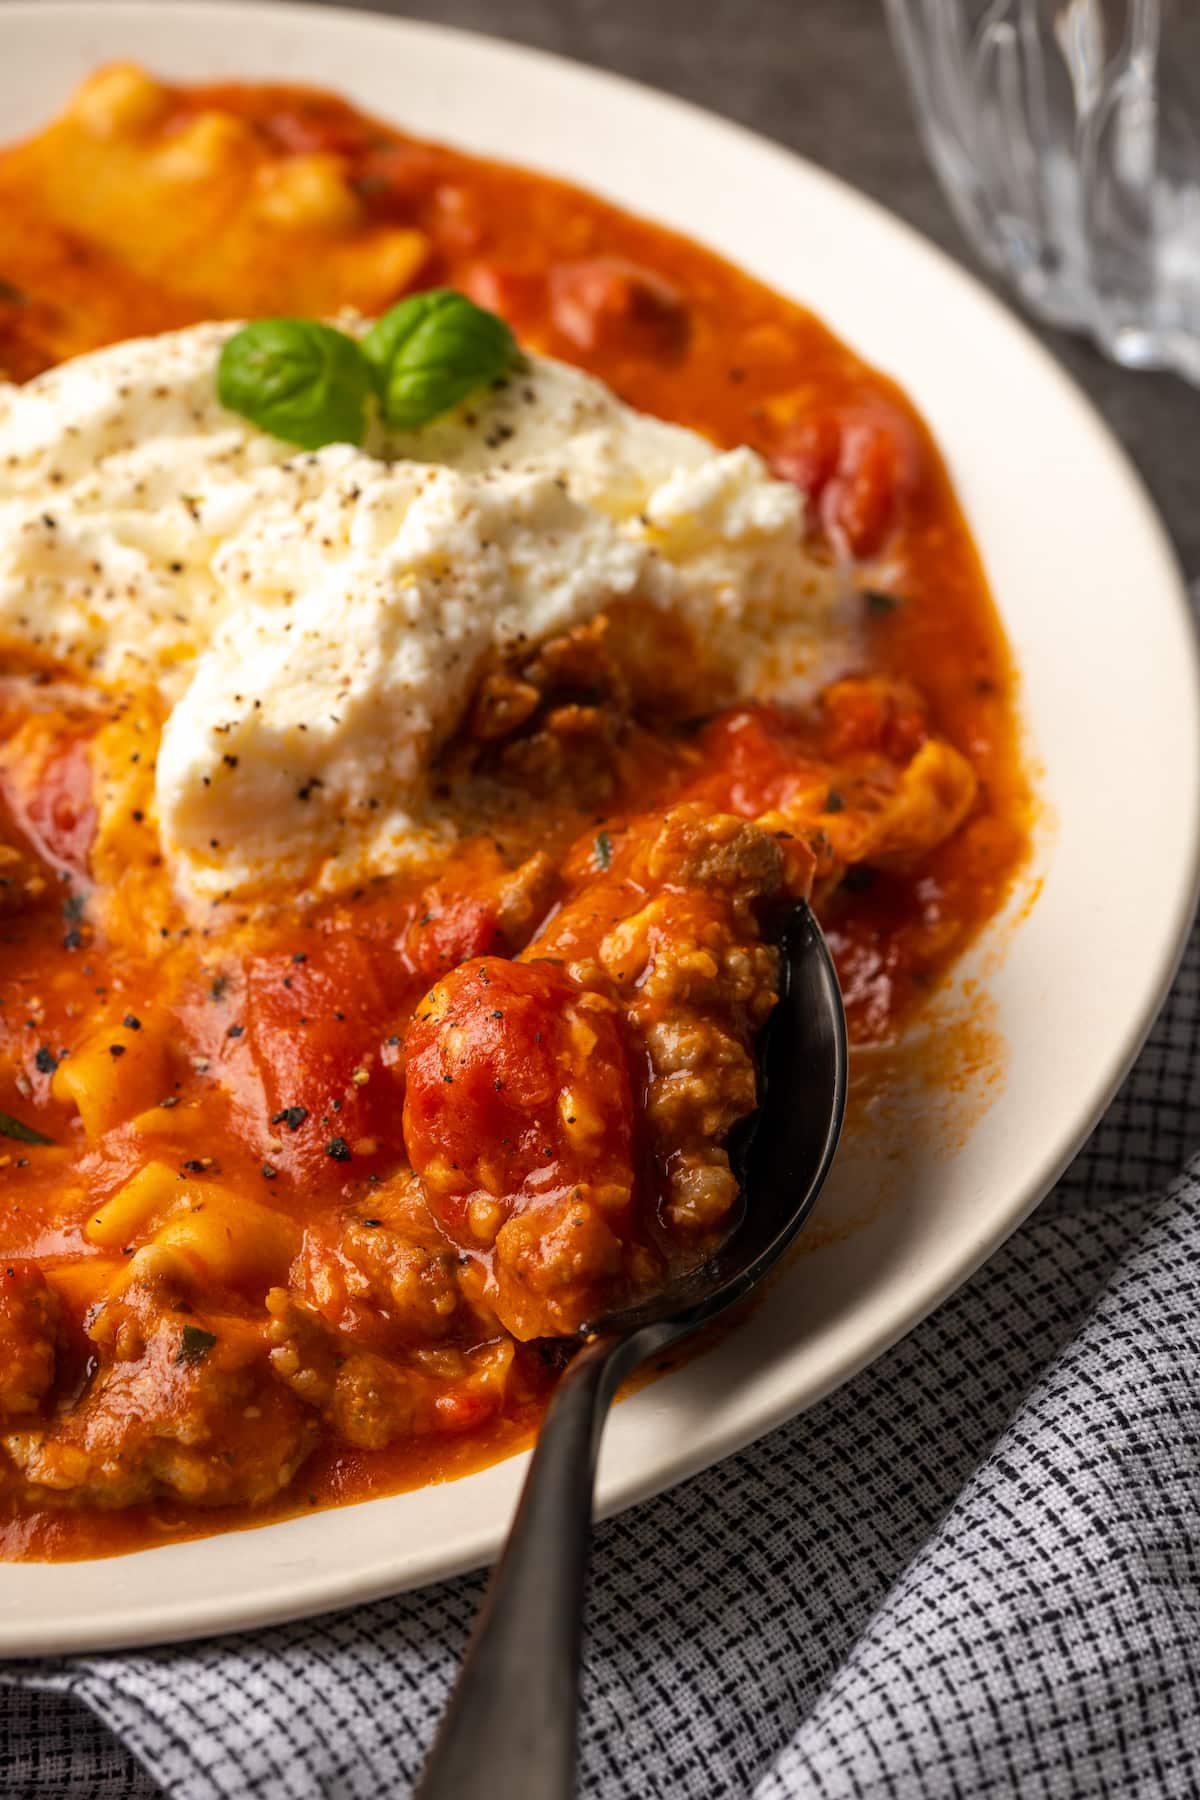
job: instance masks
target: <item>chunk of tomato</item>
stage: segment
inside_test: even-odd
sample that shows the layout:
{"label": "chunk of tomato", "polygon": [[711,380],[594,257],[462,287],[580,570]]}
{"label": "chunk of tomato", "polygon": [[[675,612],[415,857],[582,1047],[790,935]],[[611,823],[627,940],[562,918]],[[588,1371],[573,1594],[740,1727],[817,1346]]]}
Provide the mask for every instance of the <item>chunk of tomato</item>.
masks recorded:
{"label": "chunk of tomato", "polygon": [[389,1030],[389,996],[381,979],[381,958],[348,932],[306,942],[305,951],[276,950],[253,958],[247,968],[245,1015],[248,1046],[260,1078],[274,1135],[281,1148],[270,1156],[273,1164],[311,1186],[334,1187],[377,1166],[380,1157],[400,1150],[399,1093],[389,1070],[381,1066],[379,1052]]}
{"label": "chunk of tomato", "polygon": [[404,1136],[411,1164],[425,1184],[431,1210],[450,1235],[471,1248],[492,1240],[501,1223],[518,1207],[583,1184],[619,1210],[628,1202],[632,1185],[632,1091],[627,1057],[614,1012],[597,996],[583,993],[557,965],[482,958],[461,966],[436,985],[419,1007],[407,1040]]}
{"label": "chunk of tomato", "polygon": [[420,912],[402,937],[401,952],[405,968],[423,981],[430,982],[446,971],[472,958],[486,955],[494,945],[498,929],[495,905],[491,901],[466,894],[443,895],[436,890],[425,899]]}
{"label": "chunk of tomato", "polygon": [[47,861],[74,874],[85,874],[97,823],[93,774],[86,740],[75,739],[54,748],[42,766],[28,797],[12,795],[14,815],[37,850]]}
{"label": "chunk of tomato", "polygon": [[882,754],[899,766],[908,762],[929,736],[926,708],[919,694],[904,681],[877,677],[848,678],[830,686],[821,697],[820,722],[822,749],[835,761],[864,753]]}
{"label": "chunk of tomato", "polygon": [[731,709],[715,716],[704,729],[701,740],[706,760],[713,772],[702,784],[702,793],[714,806],[752,817],[779,805],[794,786],[798,772],[805,767],[806,746],[797,727],[781,713],[767,706],[755,705]]}
{"label": "chunk of tomato", "polygon": [[614,256],[602,256],[556,266],[550,277],[551,312],[556,330],[572,344],[583,351],[611,350],[644,356],[675,355],[685,348],[690,330],[689,312],[681,293],[659,275],[626,259]]}
{"label": "chunk of tomato", "polygon": [[540,307],[545,287],[545,276],[541,270],[526,268],[514,263],[490,258],[473,261],[468,265],[461,279],[462,290],[478,305],[501,315],[511,322],[524,322],[532,319]]}
{"label": "chunk of tomato", "polygon": [[400,143],[374,146],[357,162],[355,185],[364,198],[400,208],[408,215],[428,200],[438,183],[446,177],[445,156],[425,145]]}
{"label": "chunk of tomato", "polygon": [[282,149],[293,154],[324,153],[350,157],[360,154],[370,143],[370,131],[367,121],[331,102],[313,99],[300,101],[271,113],[265,121],[267,133]]}
{"label": "chunk of tomato", "polygon": [[795,420],[769,462],[773,472],[797,486],[808,501],[812,517],[836,549],[858,561],[878,555],[900,522],[905,502],[918,486],[924,467],[924,450],[916,427],[896,406],[874,399],[815,412]]}

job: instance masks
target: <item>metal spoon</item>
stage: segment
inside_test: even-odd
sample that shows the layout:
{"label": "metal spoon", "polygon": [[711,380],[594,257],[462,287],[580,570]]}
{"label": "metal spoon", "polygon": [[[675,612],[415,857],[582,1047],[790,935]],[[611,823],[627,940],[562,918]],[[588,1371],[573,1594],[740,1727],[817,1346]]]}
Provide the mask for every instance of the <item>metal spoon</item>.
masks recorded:
{"label": "metal spoon", "polygon": [[458,1679],[413,1800],[569,1800],[575,1793],[578,1680],[596,1462],[605,1415],[620,1383],[638,1364],[710,1321],[754,1289],[790,1245],[817,1198],[833,1159],[844,1115],[847,1068],[845,1018],[838,983],[823,937],[807,905],[796,906],[782,935],[784,973],[781,997],[767,1027],[760,1059],[761,1102],[739,1154],[745,1217],[712,1260],[649,1300],[599,1320],[585,1330],[547,1411],[505,1550],[494,1572]]}

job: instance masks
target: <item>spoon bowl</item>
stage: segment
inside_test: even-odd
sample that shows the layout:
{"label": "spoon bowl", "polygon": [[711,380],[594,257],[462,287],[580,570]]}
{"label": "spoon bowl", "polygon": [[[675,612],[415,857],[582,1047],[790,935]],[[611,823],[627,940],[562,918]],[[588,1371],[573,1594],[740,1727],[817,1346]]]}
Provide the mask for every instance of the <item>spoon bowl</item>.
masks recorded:
{"label": "spoon bowl", "polygon": [[759,1105],[730,1152],[743,1197],[741,1219],[712,1258],[643,1301],[590,1323],[579,1336],[585,1341],[601,1334],[629,1335],[654,1326],[670,1325],[676,1337],[706,1324],[750,1292],[790,1246],[820,1194],[836,1151],[846,1107],[847,1049],[845,1016],[838,980],[822,933],[809,906],[802,902],[792,907],[780,935],[781,987],[779,1000],[762,1034],[758,1060]]}
{"label": "spoon bowl", "polygon": [[644,1300],[588,1323],[547,1411],[505,1550],[494,1573],[458,1678],[414,1800],[569,1800],[575,1791],[578,1680],[595,1469],[605,1415],[622,1380],[641,1362],[710,1322],[753,1291],[790,1247],[815,1203],[833,1161],[845,1112],[848,1061],[844,1007],[827,945],[808,905],[794,906],[780,936],[782,959],[780,998],[763,1033],[759,1059],[760,1105],[730,1153],[743,1194],[741,1220],[712,1258]]}

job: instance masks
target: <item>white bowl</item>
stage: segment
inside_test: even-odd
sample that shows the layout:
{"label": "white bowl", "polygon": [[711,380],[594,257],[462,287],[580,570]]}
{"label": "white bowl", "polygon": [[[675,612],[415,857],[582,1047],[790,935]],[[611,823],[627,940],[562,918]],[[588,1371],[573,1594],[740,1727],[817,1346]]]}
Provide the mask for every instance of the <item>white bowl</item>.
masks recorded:
{"label": "white bowl", "polygon": [[[1004,918],[992,924],[960,973],[980,979],[991,1050],[960,1093],[899,1092],[843,1153],[807,1245],[747,1319],[707,1352],[617,1407],[606,1437],[599,1482],[600,1508],[612,1513],[717,1460],[827,1393],[902,1335],[974,1270],[1036,1204],[1097,1120],[1142,1041],[1174,970],[1195,901],[1200,823],[1200,716],[1195,639],[1172,551],[1132,467],[1085,399],[1013,317],[955,265],[879,208],[811,166],[737,128],[614,78],[471,35],[351,13],[274,5],[17,3],[0,7],[0,113],[8,136],[49,119],[76,80],[100,60],[132,56],[171,78],[278,78],[330,86],[406,128],[567,176],[704,241],[814,309],[915,398],[941,442],[979,544],[1020,669],[1027,747],[1044,810],[1034,866]],[[26,1655],[158,1641],[268,1623],[428,1582],[487,1560],[500,1543],[524,1469],[523,1456],[458,1482],[294,1520],[89,1564],[7,1566],[0,1575],[0,1655]],[[948,991],[926,1015],[930,1032],[956,1003]]]}

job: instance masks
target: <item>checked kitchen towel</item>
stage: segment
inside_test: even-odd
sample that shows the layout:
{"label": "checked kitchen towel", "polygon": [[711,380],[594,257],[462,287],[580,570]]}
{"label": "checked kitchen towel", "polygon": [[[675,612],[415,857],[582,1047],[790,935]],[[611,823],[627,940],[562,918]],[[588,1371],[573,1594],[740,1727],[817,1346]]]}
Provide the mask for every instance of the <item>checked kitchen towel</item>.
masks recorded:
{"label": "checked kitchen towel", "polygon": [[[813,1411],[682,1488],[599,1529],[586,1673],[582,1792],[606,1800],[769,1800],[1020,1796],[1022,1800],[1194,1795],[1200,1790],[1200,1156],[1200,995],[1199,931],[1148,1046],[1099,1129],[1044,1206],[975,1279],[879,1363]],[[0,1792],[31,1800],[246,1800],[371,1800],[404,1793],[420,1765],[483,1587],[474,1576],[348,1615],[194,1647],[5,1668],[0,1689]]]}

